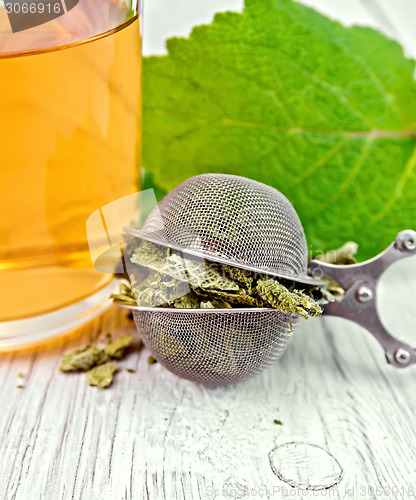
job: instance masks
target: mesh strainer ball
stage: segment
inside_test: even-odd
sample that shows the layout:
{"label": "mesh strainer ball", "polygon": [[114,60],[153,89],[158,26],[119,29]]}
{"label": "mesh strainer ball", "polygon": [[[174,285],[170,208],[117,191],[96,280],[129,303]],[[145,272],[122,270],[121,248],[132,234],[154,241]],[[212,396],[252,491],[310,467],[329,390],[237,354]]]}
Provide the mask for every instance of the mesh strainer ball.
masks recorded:
{"label": "mesh strainer ball", "polygon": [[[148,217],[142,229],[127,228],[129,233],[138,237],[214,261],[253,271],[307,283],[318,284],[316,280],[307,275],[307,243],[301,223],[293,207],[286,197],[274,188],[243,177],[217,174],[206,174],[191,178],[178,186],[164,198]],[[157,360],[172,372],[184,378],[208,385],[223,384],[240,381],[259,373],[282,356],[298,317],[273,309],[180,309],[131,307],[136,324],[146,345]]]}

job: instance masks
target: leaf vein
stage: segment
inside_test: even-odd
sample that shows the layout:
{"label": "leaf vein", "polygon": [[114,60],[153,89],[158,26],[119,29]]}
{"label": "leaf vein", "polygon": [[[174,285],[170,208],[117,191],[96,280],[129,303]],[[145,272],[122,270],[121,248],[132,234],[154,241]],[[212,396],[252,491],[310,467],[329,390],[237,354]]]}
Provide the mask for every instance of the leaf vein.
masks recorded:
{"label": "leaf vein", "polygon": [[381,220],[386,216],[393,206],[402,195],[404,187],[414,172],[416,163],[416,146],[415,146],[396,185],[394,190],[392,191],[392,195],[389,201],[384,205],[383,209],[379,212],[372,218],[370,222],[370,226]]}
{"label": "leaf vein", "polygon": [[351,186],[352,182],[356,179],[361,171],[364,164],[369,154],[373,140],[373,138],[368,137],[365,142],[362,149],[361,153],[358,158],[353,167],[349,173],[341,184],[338,190],[334,193],[332,197],[327,200],[322,204],[318,206],[314,213],[315,214],[325,211],[329,207],[335,203],[347,189]]}
{"label": "leaf vein", "polygon": [[294,181],[288,186],[291,188],[299,184],[314,174],[318,169],[322,167],[333,157],[340,152],[344,145],[348,142],[349,138],[346,137],[338,142],[321,158],[310,167],[304,171],[301,175],[294,179]]}
{"label": "leaf vein", "polygon": [[299,135],[310,134],[336,136],[351,138],[364,138],[371,137],[375,139],[393,139],[416,140],[416,133],[413,129],[403,130],[385,130],[381,129],[361,130],[339,130],[306,128],[298,127],[277,126],[270,124],[243,121],[225,118],[215,120],[206,118],[198,118],[180,113],[176,110],[157,108],[144,105],[143,109],[151,110],[155,113],[163,113],[182,118],[183,120],[194,121],[201,125],[207,125],[220,124],[226,126],[232,126],[248,128],[270,130],[291,135]]}

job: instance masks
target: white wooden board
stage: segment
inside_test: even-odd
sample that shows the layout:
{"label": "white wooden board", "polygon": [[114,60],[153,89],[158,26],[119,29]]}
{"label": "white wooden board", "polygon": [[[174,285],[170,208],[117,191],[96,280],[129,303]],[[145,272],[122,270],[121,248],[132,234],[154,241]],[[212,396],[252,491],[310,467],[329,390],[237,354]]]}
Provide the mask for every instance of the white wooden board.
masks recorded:
{"label": "white wooden board", "polygon": [[[338,319],[320,319],[302,323],[288,350],[280,361],[263,374],[244,383],[215,389],[207,389],[177,378],[158,365],[148,365],[146,349],[133,353],[121,363],[122,368],[133,368],[135,373],[120,370],[112,387],[106,391],[89,387],[83,375],[64,375],[57,371],[62,353],[91,341],[109,331],[115,333],[132,329],[132,324],[120,321],[118,313],[114,310],[77,335],[47,348],[0,357],[0,497],[8,500],[103,499],[138,499],[285,498],[409,499],[416,495],[416,431],[414,426],[416,407],[416,369],[398,370],[387,365],[381,349],[372,337],[354,324]],[[344,0],[304,0],[336,17],[341,16],[345,21],[377,26],[406,43],[408,54],[416,55],[413,27],[416,5],[409,0]],[[380,304],[386,324],[395,333],[416,346],[415,318],[416,314],[416,258],[398,264],[387,276],[380,293]],[[170,9],[181,9],[185,32],[196,22],[208,22],[218,3],[209,11],[205,0],[193,0],[193,12],[203,12],[203,19],[186,17],[187,2],[155,1],[153,8],[149,1],[149,17],[145,19],[145,31],[158,30],[159,15],[165,19]],[[292,488],[278,477],[272,467],[276,462],[290,480],[303,484],[308,477],[323,486],[338,474],[337,463],[342,469],[342,477],[338,485],[328,490],[315,491]],[[320,449],[297,444],[294,449],[280,447],[290,442],[311,444],[327,451],[330,455],[314,456]],[[239,2],[230,1],[224,8],[238,8]],[[164,34],[174,34],[173,22]],[[153,50],[148,36],[148,54]],[[195,6],[199,3],[205,5],[201,11]],[[160,51],[160,40],[153,41]]]}

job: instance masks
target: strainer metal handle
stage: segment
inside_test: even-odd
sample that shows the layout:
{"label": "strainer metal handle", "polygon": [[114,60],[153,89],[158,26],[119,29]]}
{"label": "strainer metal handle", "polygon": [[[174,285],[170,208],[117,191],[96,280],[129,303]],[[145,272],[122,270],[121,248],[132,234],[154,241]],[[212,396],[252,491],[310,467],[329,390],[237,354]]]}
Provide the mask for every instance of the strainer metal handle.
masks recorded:
{"label": "strainer metal handle", "polygon": [[335,280],[343,287],[346,292],[342,301],[329,303],[323,307],[326,315],[338,316],[353,321],[367,329],[378,341],[384,349],[387,361],[395,367],[403,368],[416,363],[416,349],[394,337],[384,326],[378,313],[376,300],[377,286],[382,274],[393,264],[399,260],[416,254],[416,231],[406,230],[399,233],[393,243],[382,253],[370,260],[352,265],[333,265],[314,260],[309,263],[309,269],[313,276],[318,277],[326,276]]}

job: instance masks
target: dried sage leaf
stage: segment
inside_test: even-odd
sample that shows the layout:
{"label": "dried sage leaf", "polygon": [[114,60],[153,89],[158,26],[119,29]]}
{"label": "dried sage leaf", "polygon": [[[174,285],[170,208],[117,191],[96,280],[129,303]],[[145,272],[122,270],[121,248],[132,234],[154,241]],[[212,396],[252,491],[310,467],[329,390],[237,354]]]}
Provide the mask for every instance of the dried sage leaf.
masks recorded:
{"label": "dried sage leaf", "polygon": [[93,368],[87,372],[87,381],[90,386],[97,386],[101,388],[105,388],[112,384],[114,375],[118,370],[117,363],[113,361],[111,361],[104,364],[97,366]]}
{"label": "dried sage leaf", "polygon": [[213,263],[209,263],[203,259],[187,257],[185,258],[179,253],[149,242],[145,242],[135,250],[131,258],[131,262],[143,267],[146,267],[162,274],[170,276],[174,279],[188,283],[193,287],[200,287],[205,289],[216,288],[222,290],[237,290],[238,286],[234,281],[221,274]]}
{"label": "dried sage leaf", "polygon": [[127,334],[119,337],[113,341],[109,342],[105,347],[104,350],[107,355],[112,358],[121,359],[130,345],[134,337],[135,336],[131,334]]}
{"label": "dried sage leaf", "polygon": [[59,367],[60,371],[66,372],[75,371],[88,371],[94,366],[104,363],[109,360],[109,358],[105,351],[92,346],[87,345],[87,346],[81,349],[74,350],[68,353],[63,356],[61,366]]}

